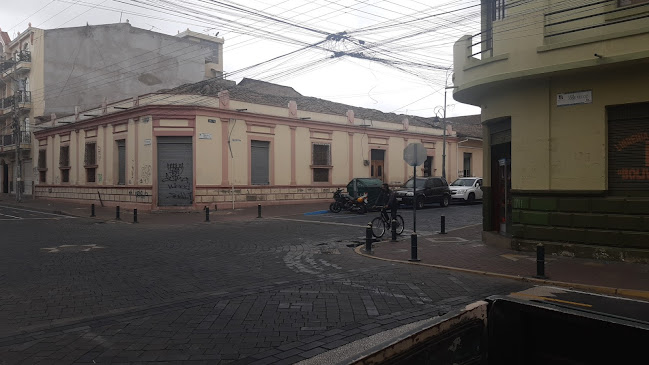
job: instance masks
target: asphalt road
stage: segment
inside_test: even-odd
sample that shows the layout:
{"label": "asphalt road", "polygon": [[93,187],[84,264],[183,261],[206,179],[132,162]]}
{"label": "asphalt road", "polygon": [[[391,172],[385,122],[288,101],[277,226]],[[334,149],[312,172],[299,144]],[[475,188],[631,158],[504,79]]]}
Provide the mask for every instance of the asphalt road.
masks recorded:
{"label": "asphalt road", "polygon": [[[1,214],[17,217],[0,222],[0,336],[0,364],[32,363],[130,363],[177,361],[181,363],[293,363],[370,335],[440,314],[493,294],[506,294],[525,289],[527,285],[511,281],[367,259],[354,253],[349,245],[364,233],[355,225],[366,225],[368,216],[336,215],[304,215],[239,222],[154,225],[99,222],[95,220],[29,212],[2,208]],[[418,212],[422,226],[431,231],[435,230],[434,220],[444,211],[450,227],[475,224],[482,207],[477,205],[426,209]]]}

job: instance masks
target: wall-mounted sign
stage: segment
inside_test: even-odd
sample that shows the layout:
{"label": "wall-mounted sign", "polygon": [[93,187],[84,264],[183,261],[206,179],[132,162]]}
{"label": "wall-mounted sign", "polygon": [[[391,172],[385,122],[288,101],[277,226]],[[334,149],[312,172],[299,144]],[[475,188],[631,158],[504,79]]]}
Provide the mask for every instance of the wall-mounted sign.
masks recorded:
{"label": "wall-mounted sign", "polygon": [[211,140],[212,138],[212,134],[208,133],[199,133],[199,139]]}
{"label": "wall-mounted sign", "polygon": [[575,92],[569,93],[557,94],[557,106],[566,106],[580,104],[588,104],[592,103],[592,90],[587,91]]}
{"label": "wall-mounted sign", "polygon": [[208,123],[216,123],[216,119],[208,119]]}
{"label": "wall-mounted sign", "polygon": [[144,142],[144,146],[148,146],[152,144],[152,140],[150,139],[145,139]]}

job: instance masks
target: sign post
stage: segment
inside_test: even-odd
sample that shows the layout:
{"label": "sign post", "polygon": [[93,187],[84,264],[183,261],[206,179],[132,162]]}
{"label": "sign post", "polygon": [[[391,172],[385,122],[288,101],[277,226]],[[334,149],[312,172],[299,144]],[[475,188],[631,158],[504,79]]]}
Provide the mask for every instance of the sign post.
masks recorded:
{"label": "sign post", "polygon": [[404,161],[413,167],[413,232],[416,233],[416,208],[417,204],[416,183],[416,167],[421,165],[426,161],[427,157],[426,149],[423,144],[419,143],[410,143],[404,150]]}

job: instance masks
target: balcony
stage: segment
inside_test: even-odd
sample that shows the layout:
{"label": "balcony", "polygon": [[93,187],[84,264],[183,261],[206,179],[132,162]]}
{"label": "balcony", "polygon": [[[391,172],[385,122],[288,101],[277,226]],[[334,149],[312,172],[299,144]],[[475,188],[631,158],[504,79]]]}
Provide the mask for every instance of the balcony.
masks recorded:
{"label": "balcony", "polygon": [[21,51],[13,56],[12,58],[0,62],[0,73],[4,79],[13,72],[22,73],[31,70],[31,59],[32,59],[30,51]]}
{"label": "balcony", "polygon": [[[15,134],[9,134],[5,135],[0,135],[0,152],[8,152],[15,151],[16,145],[16,138]],[[24,150],[31,148],[31,132],[20,132],[20,148]]]}
{"label": "balcony", "polygon": [[459,86],[454,95],[458,101],[471,102],[479,94],[487,91],[486,86],[518,79],[542,77],[546,75],[572,72],[577,68],[593,68],[642,62],[649,63],[649,0],[567,1],[536,1],[522,2],[515,7],[507,8],[507,12],[495,12],[491,10],[501,4],[501,0],[483,1],[482,18],[482,32],[462,37],[454,46],[454,85]]}
{"label": "balcony", "polygon": [[6,109],[12,109],[15,104],[18,108],[27,109],[31,108],[31,104],[32,100],[30,91],[19,91],[14,95],[10,96],[0,99],[0,109],[3,113],[1,114],[7,114],[8,110]]}

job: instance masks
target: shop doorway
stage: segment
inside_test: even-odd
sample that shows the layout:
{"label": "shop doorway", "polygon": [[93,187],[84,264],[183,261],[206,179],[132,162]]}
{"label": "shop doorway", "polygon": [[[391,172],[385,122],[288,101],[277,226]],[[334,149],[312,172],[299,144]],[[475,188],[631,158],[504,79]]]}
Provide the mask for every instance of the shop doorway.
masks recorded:
{"label": "shop doorway", "polygon": [[511,203],[512,199],[511,168],[511,119],[508,118],[489,125],[490,141],[490,146],[491,192],[489,202],[490,212],[485,211],[485,213],[490,213],[491,219],[484,222],[490,225],[485,229],[498,232],[502,235],[511,236],[512,212],[512,207]]}

